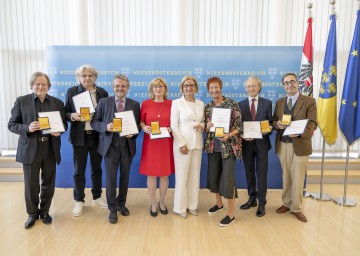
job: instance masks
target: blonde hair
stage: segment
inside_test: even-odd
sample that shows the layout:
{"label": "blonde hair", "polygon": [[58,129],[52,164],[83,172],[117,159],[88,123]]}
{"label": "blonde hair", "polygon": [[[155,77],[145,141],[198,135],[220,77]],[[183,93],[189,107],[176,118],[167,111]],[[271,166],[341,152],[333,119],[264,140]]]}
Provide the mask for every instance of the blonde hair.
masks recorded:
{"label": "blonde hair", "polygon": [[180,84],[180,92],[183,93],[183,89],[184,83],[188,80],[192,80],[195,84],[195,92],[196,92],[200,91],[198,89],[198,83],[195,77],[193,76],[184,76],[181,81]]}
{"label": "blonde hair", "polygon": [[165,91],[163,97],[165,101],[167,98],[168,91],[168,87],[165,79],[161,77],[156,77],[158,78],[155,78],[150,82],[148,92],[149,90],[150,96],[151,100],[152,99],[156,98],[155,97],[153,90],[153,87],[156,86],[161,85],[161,84],[165,87]]}

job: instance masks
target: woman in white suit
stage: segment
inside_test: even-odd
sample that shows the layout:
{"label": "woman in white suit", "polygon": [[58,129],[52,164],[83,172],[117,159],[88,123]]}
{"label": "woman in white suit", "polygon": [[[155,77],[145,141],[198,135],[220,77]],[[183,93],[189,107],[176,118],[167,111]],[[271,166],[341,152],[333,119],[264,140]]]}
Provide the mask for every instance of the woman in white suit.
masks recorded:
{"label": "woman in white suit", "polygon": [[199,193],[201,160],[202,156],[203,140],[202,134],[204,127],[204,104],[201,100],[195,99],[194,95],[198,92],[198,83],[194,76],[184,76],[180,84],[180,90],[183,94],[182,97],[173,101],[171,111],[171,127],[174,139],[173,147],[175,167],[175,177],[176,181],[175,185],[174,206],[173,211],[186,219],[188,209],[190,214],[197,216],[198,197]]}

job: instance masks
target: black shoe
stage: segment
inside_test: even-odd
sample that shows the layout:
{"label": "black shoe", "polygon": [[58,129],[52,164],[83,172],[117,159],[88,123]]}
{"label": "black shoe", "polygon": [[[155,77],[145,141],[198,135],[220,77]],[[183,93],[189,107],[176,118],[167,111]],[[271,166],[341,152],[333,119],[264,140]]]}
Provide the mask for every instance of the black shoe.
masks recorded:
{"label": "black shoe", "polygon": [[256,212],[256,215],[257,217],[261,217],[265,215],[265,207],[263,206],[259,206]]}
{"label": "black shoe", "polygon": [[255,207],[257,206],[257,202],[256,199],[254,200],[249,200],[244,204],[240,206],[240,209],[245,210],[252,208],[250,207]]}
{"label": "black shoe", "polygon": [[38,216],[34,217],[35,216],[30,216],[26,222],[25,223],[25,228],[28,229],[29,229],[33,226],[34,226],[36,220],[40,218]]}
{"label": "black shoe", "polygon": [[122,206],[118,206],[117,210],[121,213],[122,216],[129,216],[129,212],[128,207],[127,209],[125,205]]}
{"label": "black shoe", "polygon": [[114,212],[110,212],[109,217],[109,222],[112,224],[116,224],[118,220],[117,213],[115,210]]}
{"label": "black shoe", "polygon": [[153,217],[157,217],[158,214],[157,209],[154,213],[152,210],[152,206],[150,206],[150,215]]}
{"label": "black shoe", "polygon": [[166,215],[168,214],[168,211],[166,207],[165,206],[165,210],[162,210],[159,203],[158,204],[161,214]]}
{"label": "black shoe", "polygon": [[235,221],[235,217],[234,216],[231,220],[230,217],[228,215],[220,221],[219,225],[222,227],[226,227],[230,225]]}
{"label": "black shoe", "polygon": [[208,210],[208,214],[213,214],[223,209],[223,206],[219,207],[216,205],[214,206]]}
{"label": "black shoe", "polygon": [[52,223],[52,218],[48,213],[44,213],[46,214],[40,215],[41,220],[42,218],[43,223],[48,225]]}

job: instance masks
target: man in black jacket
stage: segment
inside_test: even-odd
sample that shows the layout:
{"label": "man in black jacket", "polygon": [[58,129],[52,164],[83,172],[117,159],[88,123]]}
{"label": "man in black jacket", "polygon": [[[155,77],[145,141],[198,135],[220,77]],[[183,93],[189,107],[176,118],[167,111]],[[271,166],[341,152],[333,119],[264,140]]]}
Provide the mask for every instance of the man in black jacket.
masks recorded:
{"label": "man in black jacket", "polygon": [[[16,161],[23,164],[26,209],[29,217],[25,224],[25,228],[28,229],[32,227],[37,219],[41,218],[45,224],[52,224],[52,217],[48,214],[55,189],[56,163],[59,164],[61,160],[60,151],[60,132],[53,132],[50,134],[43,134],[40,128],[40,124],[38,121],[38,113],[45,112],[59,111],[63,122],[64,130],[67,130],[67,123],[65,119],[65,111],[63,102],[60,100],[47,94],[51,86],[49,78],[47,75],[41,72],[35,72],[30,79],[30,87],[33,93],[17,98],[11,111],[11,117],[8,124],[8,129],[12,132],[20,135],[17,148]],[[39,176],[41,172],[41,183],[39,186]]]}
{"label": "man in black jacket", "polygon": [[97,149],[99,141],[99,134],[91,128],[90,121],[81,122],[81,114],[77,112],[74,104],[73,97],[79,94],[89,92],[95,109],[100,99],[103,98],[108,97],[108,93],[102,88],[95,85],[98,74],[94,67],[87,65],[83,65],[75,70],[76,79],[79,84],[80,85],[69,88],[67,92],[65,102],[66,118],[71,124],[69,140],[73,146],[74,176],[74,193],[73,193],[75,204],[72,212],[73,216],[79,216],[82,214],[85,200],[85,193],[84,193],[86,181],[85,174],[88,157],[89,154],[90,156],[92,187],[91,191],[93,199],[93,203],[103,208],[107,208],[107,202],[101,197],[102,189],[102,167],[101,169],[102,156],[97,153]]}

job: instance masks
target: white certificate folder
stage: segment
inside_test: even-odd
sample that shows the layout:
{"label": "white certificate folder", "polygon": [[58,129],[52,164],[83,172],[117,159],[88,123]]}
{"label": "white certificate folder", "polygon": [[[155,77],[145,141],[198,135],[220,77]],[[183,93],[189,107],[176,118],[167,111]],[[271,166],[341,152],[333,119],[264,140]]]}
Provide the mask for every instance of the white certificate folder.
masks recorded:
{"label": "white certificate folder", "polygon": [[43,130],[43,134],[49,134],[55,132],[65,132],[65,127],[64,129],[63,121],[60,114],[60,111],[52,111],[48,112],[39,112],[38,115],[40,117],[48,117],[51,129]]}
{"label": "white certificate folder", "polygon": [[230,120],[231,116],[231,109],[223,108],[213,108],[212,111],[211,122],[213,125],[214,126],[210,128],[210,132],[215,132],[215,128],[217,127],[221,127],[224,128],[224,132],[225,134],[229,133]]}
{"label": "white certificate folder", "polygon": [[132,110],[128,111],[119,112],[115,113],[115,117],[118,118],[122,118],[122,132],[120,133],[120,137],[128,135],[136,134],[140,133],[139,132],[134,115]]}
{"label": "white certificate folder", "polygon": [[79,94],[72,97],[75,106],[76,112],[76,113],[80,113],[80,108],[84,108],[88,107],[90,111],[91,114],[95,112],[95,110],[91,97],[89,90]]}

